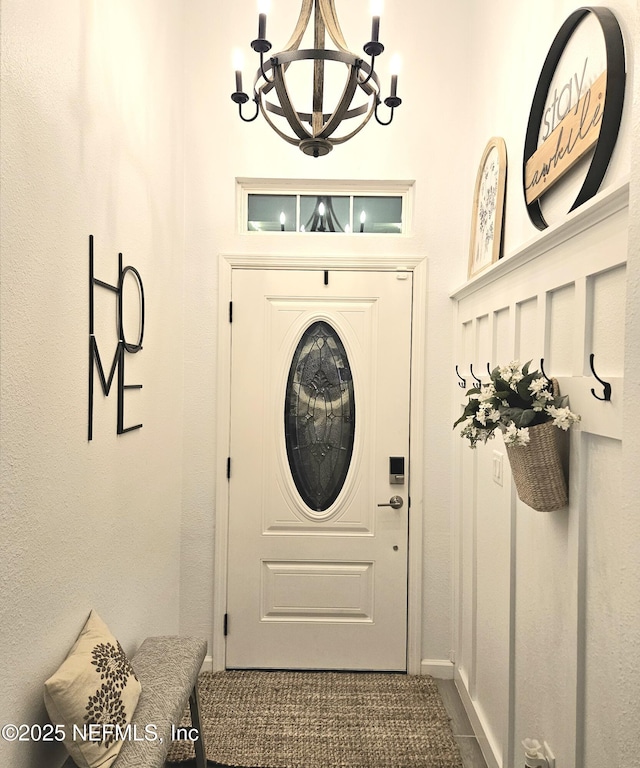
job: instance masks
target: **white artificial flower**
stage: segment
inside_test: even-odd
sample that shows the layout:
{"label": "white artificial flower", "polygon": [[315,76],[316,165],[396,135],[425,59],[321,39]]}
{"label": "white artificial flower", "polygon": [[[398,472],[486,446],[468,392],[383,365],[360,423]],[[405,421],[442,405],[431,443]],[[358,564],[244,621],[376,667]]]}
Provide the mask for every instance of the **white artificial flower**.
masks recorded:
{"label": "white artificial flower", "polygon": [[530,384],[528,388],[529,390],[534,396],[536,398],[543,394],[548,394],[547,392],[543,392],[547,387],[547,382],[542,376],[533,380]]}
{"label": "white artificial flower", "polygon": [[469,439],[471,448],[475,448],[478,438],[478,432],[477,428],[472,425],[465,422],[465,425],[461,431],[460,434],[461,437]]}
{"label": "white artificial flower", "polygon": [[517,384],[523,377],[520,364],[518,361],[511,361],[508,365],[499,368],[501,378],[509,384],[511,389],[517,390]]}
{"label": "white artificial flower", "polygon": [[519,371],[514,371],[512,374],[511,378],[510,383],[511,388],[515,390],[517,389],[517,384],[523,377],[522,373]]}
{"label": "white artificial flower", "polygon": [[570,411],[569,407],[559,408],[552,406],[547,406],[546,412],[553,417],[553,425],[558,427],[566,431],[570,428],[572,424],[580,420],[580,417]]}
{"label": "white artificial flower", "polygon": [[528,428],[517,428],[514,422],[512,420],[507,427],[504,433],[504,441],[506,445],[519,446],[523,446],[528,444],[530,440],[529,432]]}
{"label": "white artificial flower", "polygon": [[490,401],[495,397],[496,391],[493,383],[482,386],[481,391],[479,398],[482,402]]}
{"label": "white artificial flower", "polygon": [[541,411],[545,409],[549,401],[553,400],[553,395],[547,391],[543,391],[538,394],[537,399],[533,401],[532,408],[535,411]]}
{"label": "white artificial flower", "polygon": [[488,439],[493,438],[493,431],[486,429],[479,429],[472,424],[468,424],[465,420],[463,428],[460,433],[461,437],[469,439],[471,448],[475,448],[478,442],[482,441],[486,443]]}

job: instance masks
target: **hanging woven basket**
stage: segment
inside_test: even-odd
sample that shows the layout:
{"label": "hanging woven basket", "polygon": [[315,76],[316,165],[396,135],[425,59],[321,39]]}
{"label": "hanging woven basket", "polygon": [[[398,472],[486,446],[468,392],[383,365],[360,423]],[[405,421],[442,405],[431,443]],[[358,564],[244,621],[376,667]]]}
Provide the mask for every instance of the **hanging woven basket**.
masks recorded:
{"label": "hanging woven basket", "polygon": [[514,481],[519,498],[529,506],[538,511],[548,512],[566,507],[568,503],[567,486],[562,467],[559,446],[560,430],[550,421],[529,428],[530,442],[525,446],[506,446]]}

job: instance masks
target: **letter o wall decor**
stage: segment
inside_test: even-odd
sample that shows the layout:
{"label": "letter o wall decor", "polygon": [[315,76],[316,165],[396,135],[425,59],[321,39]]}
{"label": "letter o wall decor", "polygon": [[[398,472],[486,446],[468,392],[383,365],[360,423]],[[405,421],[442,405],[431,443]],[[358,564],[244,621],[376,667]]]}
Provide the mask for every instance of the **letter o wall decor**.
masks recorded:
{"label": "letter o wall decor", "polygon": [[603,180],[617,140],[623,108],[626,76],[624,44],[619,24],[611,10],[603,7],[582,7],[573,12],[566,20],[555,37],[544,63],[535,92],[530,112],[524,146],[523,169],[523,187],[528,214],[533,224],[541,231],[547,227],[540,205],[540,197],[529,201],[527,196],[532,182],[527,180],[527,164],[538,149],[539,136],[551,83],[563,52],[581,21],[591,13],[598,21],[603,33],[606,51],[606,86],[599,133],[592,158],[582,186],[570,210],[571,212],[595,195]]}

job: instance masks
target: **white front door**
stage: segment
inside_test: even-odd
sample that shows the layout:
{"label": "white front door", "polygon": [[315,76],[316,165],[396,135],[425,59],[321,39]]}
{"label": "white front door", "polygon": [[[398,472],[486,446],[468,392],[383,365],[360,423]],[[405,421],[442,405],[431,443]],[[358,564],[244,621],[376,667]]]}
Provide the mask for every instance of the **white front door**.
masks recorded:
{"label": "white front door", "polygon": [[[226,668],[256,668],[406,670],[410,366],[412,291],[412,272],[371,272],[234,269],[232,274],[231,411]],[[380,506],[396,495],[402,507]],[[399,482],[404,460],[404,483]]]}

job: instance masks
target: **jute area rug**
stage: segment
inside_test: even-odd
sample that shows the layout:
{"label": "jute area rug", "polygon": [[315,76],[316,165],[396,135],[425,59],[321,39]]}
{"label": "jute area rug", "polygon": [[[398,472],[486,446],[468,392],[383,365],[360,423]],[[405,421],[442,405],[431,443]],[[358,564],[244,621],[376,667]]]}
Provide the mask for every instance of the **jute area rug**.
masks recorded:
{"label": "jute area rug", "polygon": [[[246,768],[462,768],[461,758],[450,727],[449,719],[432,678],[390,674],[314,672],[229,671],[201,674],[199,681],[201,716],[208,760],[222,765]],[[187,742],[174,742],[168,756],[170,763],[194,758],[193,746]],[[191,723],[186,714],[182,725]]]}

